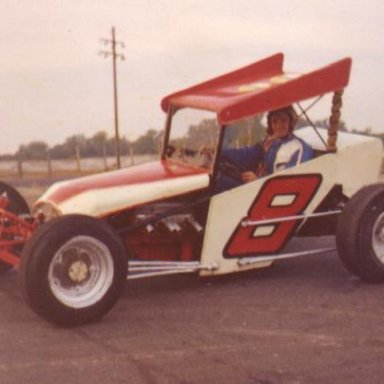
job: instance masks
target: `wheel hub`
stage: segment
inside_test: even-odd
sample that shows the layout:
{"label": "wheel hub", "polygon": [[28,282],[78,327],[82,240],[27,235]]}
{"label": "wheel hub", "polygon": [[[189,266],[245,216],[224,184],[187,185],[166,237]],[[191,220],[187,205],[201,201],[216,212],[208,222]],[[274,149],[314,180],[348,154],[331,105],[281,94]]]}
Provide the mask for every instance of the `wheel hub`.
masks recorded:
{"label": "wheel hub", "polygon": [[107,247],[101,242],[93,237],[85,236],[78,236],[71,239],[60,248],[53,257],[49,268],[48,275],[49,284],[53,294],[63,303],[68,306],[74,308],[81,308],[91,305],[99,300],[111,286],[113,279],[113,259],[111,254]]}
{"label": "wheel hub", "polygon": [[69,266],[68,271],[68,275],[71,281],[75,283],[81,283],[85,281],[89,278],[89,269],[87,265],[84,261],[80,260],[74,262]]}

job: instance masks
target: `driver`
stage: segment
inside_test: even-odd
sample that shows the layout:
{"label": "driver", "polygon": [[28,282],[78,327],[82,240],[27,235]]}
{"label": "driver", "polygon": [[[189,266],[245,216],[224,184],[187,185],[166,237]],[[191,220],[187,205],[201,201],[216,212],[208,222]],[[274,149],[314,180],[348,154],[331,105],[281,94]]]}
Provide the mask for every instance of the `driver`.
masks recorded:
{"label": "driver", "polygon": [[293,134],[293,132],[297,119],[297,115],[292,106],[289,106],[269,112],[267,118],[267,136],[263,142],[255,145],[236,149],[224,149],[221,156],[223,161],[227,160],[242,172],[238,178],[227,175],[220,175],[218,179],[217,188],[217,192],[220,192],[267,175],[271,174],[276,171],[286,169],[294,166],[302,162],[309,160],[313,157],[313,150],[307,143]]}

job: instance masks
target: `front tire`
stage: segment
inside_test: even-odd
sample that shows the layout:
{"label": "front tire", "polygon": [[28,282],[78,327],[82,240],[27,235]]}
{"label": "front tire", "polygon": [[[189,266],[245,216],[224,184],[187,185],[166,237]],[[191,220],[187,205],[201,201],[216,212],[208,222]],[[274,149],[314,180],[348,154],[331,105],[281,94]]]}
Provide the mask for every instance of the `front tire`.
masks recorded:
{"label": "front tire", "polygon": [[108,312],[118,299],[127,277],[127,257],[125,248],[120,239],[107,224],[98,219],[81,215],[68,215],[53,220],[42,226],[32,237],[23,251],[19,274],[20,283],[23,296],[33,311],[48,321],[61,326],[73,326],[97,321]]}
{"label": "front tire", "polygon": [[365,187],[358,191],[348,202],[339,219],[336,236],[337,247],[340,258],[348,270],[362,279],[370,283],[384,283],[384,184],[373,184]]}

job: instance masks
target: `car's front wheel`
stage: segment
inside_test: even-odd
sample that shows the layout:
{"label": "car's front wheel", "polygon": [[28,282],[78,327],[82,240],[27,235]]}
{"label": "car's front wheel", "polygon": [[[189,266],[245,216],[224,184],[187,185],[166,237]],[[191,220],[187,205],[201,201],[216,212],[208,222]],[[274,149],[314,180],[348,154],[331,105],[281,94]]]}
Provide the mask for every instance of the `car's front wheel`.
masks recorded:
{"label": "car's front wheel", "polygon": [[127,275],[127,257],[125,248],[120,239],[107,224],[97,219],[80,215],[68,215],[53,220],[42,226],[28,242],[23,251],[20,269],[20,283],[23,295],[27,302],[34,311],[45,319],[53,323],[64,326],[78,325],[95,321],[99,319],[109,311],[117,300],[124,285]]}
{"label": "car's front wheel", "polygon": [[336,237],[337,247],[340,258],[346,267],[354,274],[366,281],[372,283],[380,283],[384,282],[384,184],[373,184],[365,187],[358,191],[348,202],[339,219]]}

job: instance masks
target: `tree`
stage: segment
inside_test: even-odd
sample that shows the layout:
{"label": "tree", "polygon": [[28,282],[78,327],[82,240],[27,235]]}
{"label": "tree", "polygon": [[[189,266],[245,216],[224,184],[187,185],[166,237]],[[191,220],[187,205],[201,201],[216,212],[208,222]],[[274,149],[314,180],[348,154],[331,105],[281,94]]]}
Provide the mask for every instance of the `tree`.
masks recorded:
{"label": "tree", "polygon": [[154,129],[149,129],[145,134],[140,136],[136,141],[132,143],[135,154],[154,154],[158,153],[159,149],[159,145],[161,138],[160,132]]}
{"label": "tree", "polygon": [[107,133],[104,131],[99,131],[93,136],[85,142],[85,147],[83,155],[86,157],[104,157],[107,153],[107,140],[108,142]]}
{"label": "tree", "polygon": [[199,148],[203,146],[210,146],[210,147],[214,146],[217,140],[218,130],[218,124],[215,119],[202,119],[199,123],[195,125],[191,125],[188,130],[187,139],[189,143],[193,143],[195,148]]}
{"label": "tree", "polygon": [[57,145],[52,148],[51,153],[52,158],[72,158],[77,155],[78,152],[83,153],[86,147],[87,140],[84,135],[72,135],[66,139],[66,141],[62,144]]}
{"label": "tree", "polygon": [[251,145],[261,141],[265,137],[266,127],[262,123],[262,116],[258,115],[260,116],[256,116],[244,119],[233,124],[227,128],[224,140],[224,146],[229,147],[242,147],[247,145]]}
{"label": "tree", "polygon": [[42,141],[34,141],[29,144],[20,146],[18,151],[15,155],[19,158],[21,158],[24,160],[37,160],[46,159],[48,151],[48,144]]}

